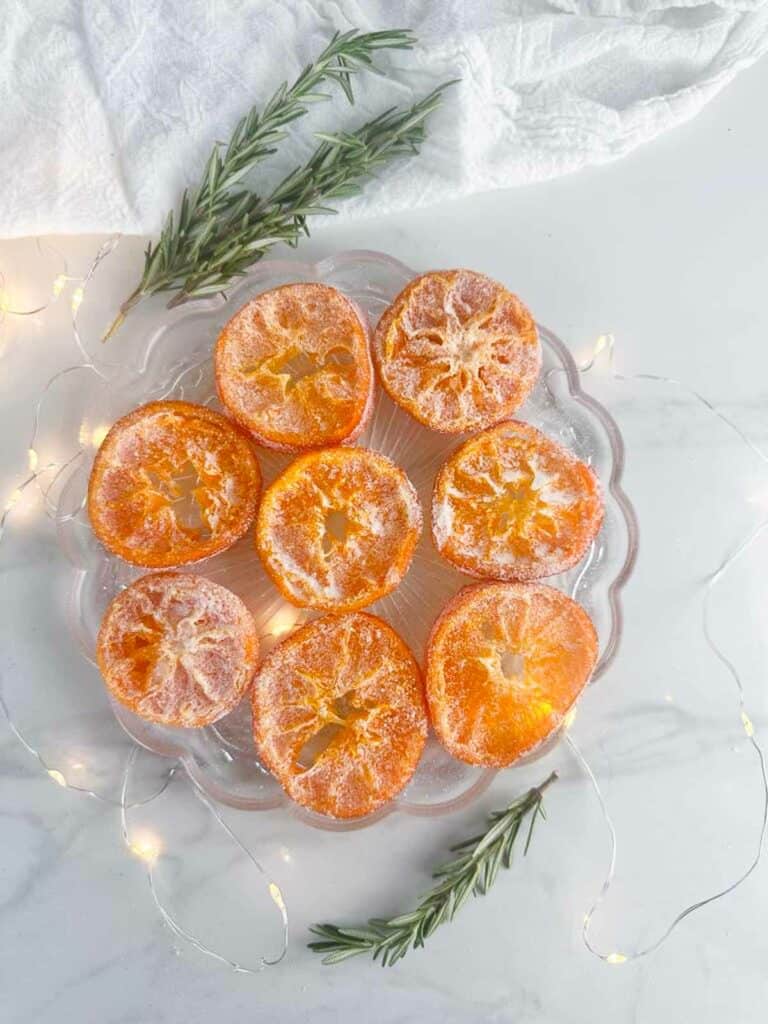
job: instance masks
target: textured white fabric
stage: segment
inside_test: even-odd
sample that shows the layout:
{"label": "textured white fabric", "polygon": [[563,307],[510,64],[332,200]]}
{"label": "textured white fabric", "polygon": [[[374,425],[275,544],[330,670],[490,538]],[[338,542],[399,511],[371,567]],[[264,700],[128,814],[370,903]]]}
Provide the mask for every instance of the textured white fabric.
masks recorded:
{"label": "textured white fabric", "polygon": [[446,78],[462,76],[430,124],[430,138],[421,155],[389,170],[359,198],[344,204],[343,217],[375,214],[459,195],[545,179],[617,157],[693,115],[741,69],[752,63],[768,48],[768,6],[748,0],[701,4],[686,0],[450,0],[4,0],[0,32],[0,235],[62,232],[155,232],[183,186],[197,179],[214,139],[226,139],[234,123],[254,101],[264,101],[282,79],[291,79],[323,46],[335,28],[411,27],[421,42],[415,51],[380,58],[394,76],[361,75],[356,84],[357,106],[350,108],[340,95],[299,122],[288,147],[258,172],[265,184],[310,151],[312,129],[354,125],[392,103],[407,103]]}

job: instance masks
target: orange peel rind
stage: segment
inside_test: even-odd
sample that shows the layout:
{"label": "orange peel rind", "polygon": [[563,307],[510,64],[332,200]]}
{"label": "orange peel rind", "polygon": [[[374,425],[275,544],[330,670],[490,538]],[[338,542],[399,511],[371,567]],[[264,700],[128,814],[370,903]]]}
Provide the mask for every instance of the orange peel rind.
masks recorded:
{"label": "orange peel rind", "polygon": [[371,413],[373,401],[373,376],[367,324],[353,303],[337,289],[318,283],[293,283],[257,295],[233,316],[219,335],[214,356],[217,387],[222,402],[232,416],[264,446],[291,451],[350,443],[360,435]]}
{"label": "orange peel rind", "polygon": [[120,703],[139,716],[158,724],[181,727],[201,727],[213,723],[229,712],[243,699],[256,670],[259,645],[254,620],[241,599],[227,589],[197,575],[164,572],[143,576],[117,595],[104,615],[97,642],[97,661],[109,693]]}
{"label": "orange peel rind", "polygon": [[447,605],[433,627],[427,650],[426,689],[431,722],[441,743],[456,758],[467,763],[504,768],[530,753],[560,727],[590,678],[596,662],[598,643],[594,626],[582,607],[558,590],[541,584],[487,583],[466,587]]}
{"label": "orange peel rind", "polygon": [[96,455],[88,486],[88,513],[94,534],[108,550],[133,564],[149,568],[171,568],[207,558],[231,546],[246,533],[255,516],[261,483],[259,465],[249,437],[222,415],[206,407],[180,401],[160,401],[139,407],[113,424]]}
{"label": "orange peel rind", "polygon": [[592,470],[575,455],[531,426],[514,420],[489,428],[464,443],[446,461],[436,477],[432,505],[432,535],[438,551],[455,566],[470,575],[507,580],[528,581],[561,573],[579,562],[602,525],[604,506],[599,482]]}
{"label": "orange peel rind", "polygon": [[353,610],[369,605],[394,589],[405,575],[421,532],[422,516],[417,494],[404,472],[385,456],[366,448],[335,448],[300,455],[265,492],[257,518],[256,545],[265,569],[286,599],[299,606],[325,610]]}
{"label": "orange peel rind", "polygon": [[254,739],[263,761],[293,800],[317,812],[337,818],[356,818],[369,814],[396,796],[412,777],[423,750],[427,732],[427,718],[420,672],[408,647],[384,621],[368,613],[358,612],[322,617],[295,631],[266,657],[254,681],[253,698]]}
{"label": "orange peel rind", "polygon": [[373,351],[381,382],[391,398],[421,423],[440,432],[463,433],[483,428],[510,417],[521,405],[535,384],[541,366],[541,352],[536,326],[530,312],[519,299],[500,284],[483,275],[466,269],[428,272],[409,283],[382,316],[373,337]]}

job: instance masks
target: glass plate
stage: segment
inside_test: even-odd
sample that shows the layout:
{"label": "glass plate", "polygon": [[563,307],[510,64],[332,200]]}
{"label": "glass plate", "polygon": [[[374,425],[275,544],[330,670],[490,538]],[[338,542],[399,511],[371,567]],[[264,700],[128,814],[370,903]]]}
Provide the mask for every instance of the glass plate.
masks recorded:
{"label": "glass plate", "polygon": [[[106,606],[117,592],[143,572],[108,554],[91,534],[84,506],[92,458],[110,422],[141,403],[164,398],[181,398],[218,408],[210,353],[223,323],[254,294],[289,281],[321,281],[345,291],[374,326],[381,312],[416,272],[385,255],[351,251],[313,264],[266,261],[225,295],[203,300],[133,327],[130,349],[122,337],[120,363],[109,363],[111,345],[94,354],[91,366],[75,368],[48,392],[40,416],[40,435],[56,432],[58,444],[71,445],[58,459],[69,467],[60,474],[50,495],[60,545],[72,567],[67,621],[85,657],[93,664],[96,633]],[[618,429],[601,405],[582,391],[577,368],[565,347],[548,329],[540,327],[544,363],[538,383],[519,415],[571,449],[594,468],[603,486],[606,508],[604,526],[581,564],[550,582],[573,596],[587,609],[599,632],[600,658],[593,681],[599,678],[615,654],[621,631],[620,591],[629,574],[634,555],[636,532],[633,513],[620,485],[624,451]],[[282,806],[313,826],[345,830],[370,824],[396,809],[415,815],[437,815],[465,806],[487,787],[496,772],[458,763],[431,738],[414,779],[398,798],[374,814],[351,822],[337,822],[294,805],[257,759],[252,739],[249,701],[244,701],[233,713],[205,729],[176,729],[147,723],[115,702],[112,711],[129,736],[151,751],[181,760],[194,782],[213,799],[240,809],[267,810]],[[370,607],[404,637],[420,660],[431,624],[450,597],[470,580],[439,558],[430,539],[428,515],[435,472],[461,439],[430,432],[400,410],[379,390],[371,423],[359,442],[388,455],[404,469],[417,489],[425,514],[425,528],[410,570],[398,590]],[[314,615],[286,603],[262,569],[250,534],[229,551],[190,568],[234,590],[254,613],[265,652],[285,633]],[[260,449],[259,456],[266,485],[289,463],[291,456]],[[62,402],[61,388],[73,389],[80,402]],[[531,756],[540,757],[554,744],[556,737]],[[66,424],[59,420],[63,408],[70,410]]]}

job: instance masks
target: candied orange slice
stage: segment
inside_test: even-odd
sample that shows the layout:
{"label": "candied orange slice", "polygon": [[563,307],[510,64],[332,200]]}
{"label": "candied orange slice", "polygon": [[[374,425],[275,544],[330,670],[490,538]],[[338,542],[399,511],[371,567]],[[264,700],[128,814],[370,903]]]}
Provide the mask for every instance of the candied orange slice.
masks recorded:
{"label": "candied orange slice", "polygon": [[255,678],[253,693],[254,738],[265,763],[292,799],[318,812],[340,818],[352,818],[368,814],[399,794],[414,773],[426,741],[427,718],[420,672],[411,652],[394,630],[374,615],[359,612],[324,616],[295,631],[268,655]]}
{"label": "candied orange slice", "polygon": [[215,372],[220,399],[233,417],[263,445],[284,450],[324,447],[350,442],[362,432],[372,409],[373,377],[367,326],[351,301],[335,288],[316,283],[295,283],[267,291],[247,303],[223,328],[215,349]]}
{"label": "candied orange slice", "polygon": [[179,401],[162,401],[139,407],[113,425],[96,455],[88,488],[88,511],[94,534],[110,551],[133,564],[154,568],[167,568],[201,560],[228,548],[247,531],[255,516],[261,482],[260,470],[250,438],[222,415],[203,406]]}
{"label": "candied orange slice", "polygon": [[439,739],[452,755],[466,763],[500,767],[509,765],[539,745],[558,728],[584,688],[594,668],[597,655],[597,637],[590,618],[578,604],[559,591],[542,584],[487,583],[465,588],[447,605],[435,624],[427,648],[426,691],[431,720]]}
{"label": "candied orange slice", "polygon": [[524,581],[555,575],[578,563],[599,530],[603,519],[603,499],[595,473],[572,453],[528,424],[511,420],[481,433],[464,443],[443,465],[434,484],[431,533],[440,553],[465,573],[499,579]]}
{"label": "candied orange slice", "polygon": [[437,431],[461,433],[486,427],[510,416],[522,404],[534,385],[540,369],[541,352],[535,323],[529,311],[515,295],[490,278],[469,270],[432,271],[413,280],[398,296],[383,315],[375,331],[373,350],[382,383],[390,397],[419,421]]}
{"label": "candied orange slice", "polygon": [[241,599],[225,588],[200,576],[164,572],[145,576],[132,583],[112,601],[101,624],[97,645],[98,664],[110,694],[120,703],[147,720],[169,726],[200,727],[213,723],[233,709],[243,699],[256,671],[259,644],[253,618]]}
{"label": "candied orange slice", "polygon": [[422,517],[417,494],[403,471],[383,455],[364,448],[335,448],[299,456],[265,492],[257,520],[256,545],[266,570],[285,597],[294,604],[325,610],[351,610],[364,607],[393,590],[406,573],[421,531]]}

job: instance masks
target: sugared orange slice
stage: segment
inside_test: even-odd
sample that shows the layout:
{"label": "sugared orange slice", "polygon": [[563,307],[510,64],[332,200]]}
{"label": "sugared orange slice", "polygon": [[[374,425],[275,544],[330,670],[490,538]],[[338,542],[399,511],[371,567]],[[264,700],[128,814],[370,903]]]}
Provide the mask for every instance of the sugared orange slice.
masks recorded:
{"label": "sugared orange slice", "polygon": [[351,301],[335,288],[315,283],[295,283],[268,291],[251,300],[223,328],[215,348],[215,366],[218,394],[231,415],[263,445],[284,450],[325,447],[349,442],[361,434],[372,408],[373,378],[367,326]]}
{"label": "sugared orange slice", "polygon": [[248,530],[256,511],[262,478],[250,438],[222,415],[203,406],[175,400],[145,404],[114,423],[97,453],[89,481],[88,512],[95,536],[112,552],[133,564],[154,568],[169,568],[203,559],[228,548]]}
{"label": "sugared orange slice", "polygon": [[501,767],[509,765],[539,745],[559,727],[589,679],[597,658],[597,635],[590,619],[578,604],[559,591],[542,584],[485,583],[465,588],[448,604],[434,625],[427,647],[426,691],[431,720],[439,739],[452,755],[467,763]]}
{"label": "sugared orange slice", "polygon": [[200,727],[213,723],[233,709],[245,695],[255,672],[259,647],[254,620],[243,602],[230,591],[202,577],[188,574],[159,573],[141,577],[119,594],[111,603],[102,622],[97,645],[98,664],[110,694],[133,712],[153,722],[169,726]]}
{"label": "sugared orange slice", "polygon": [[406,645],[386,623],[367,612],[324,616],[295,631],[268,655],[255,678],[253,693],[254,738],[265,763],[292,799],[318,812],[340,818],[365,816],[394,797],[410,779],[422,754],[427,732],[427,717],[419,668]]}
{"label": "sugared orange slice", "polygon": [[391,397],[420,422],[440,432],[461,433],[486,427],[512,415],[530,393],[540,370],[541,356],[536,326],[530,312],[514,294],[484,275],[467,270],[432,271],[415,279],[400,293],[382,317],[375,332],[373,350],[382,384]]}
{"label": "sugared orange slice", "polygon": [[407,571],[422,527],[421,511],[416,492],[403,471],[383,455],[364,448],[335,448],[299,456],[265,492],[257,520],[256,543],[263,565],[284,596],[294,604],[325,610],[351,610],[364,607],[393,590]]}
{"label": "sugared orange slice", "polygon": [[578,562],[599,530],[603,516],[603,503],[599,484],[593,471],[572,453],[528,424],[512,421],[488,429],[467,441],[445,462],[436,479],[433,496],[432,525],[433,539],[440,553],[465,573],[499,579],[525,581],[561,573]]}

